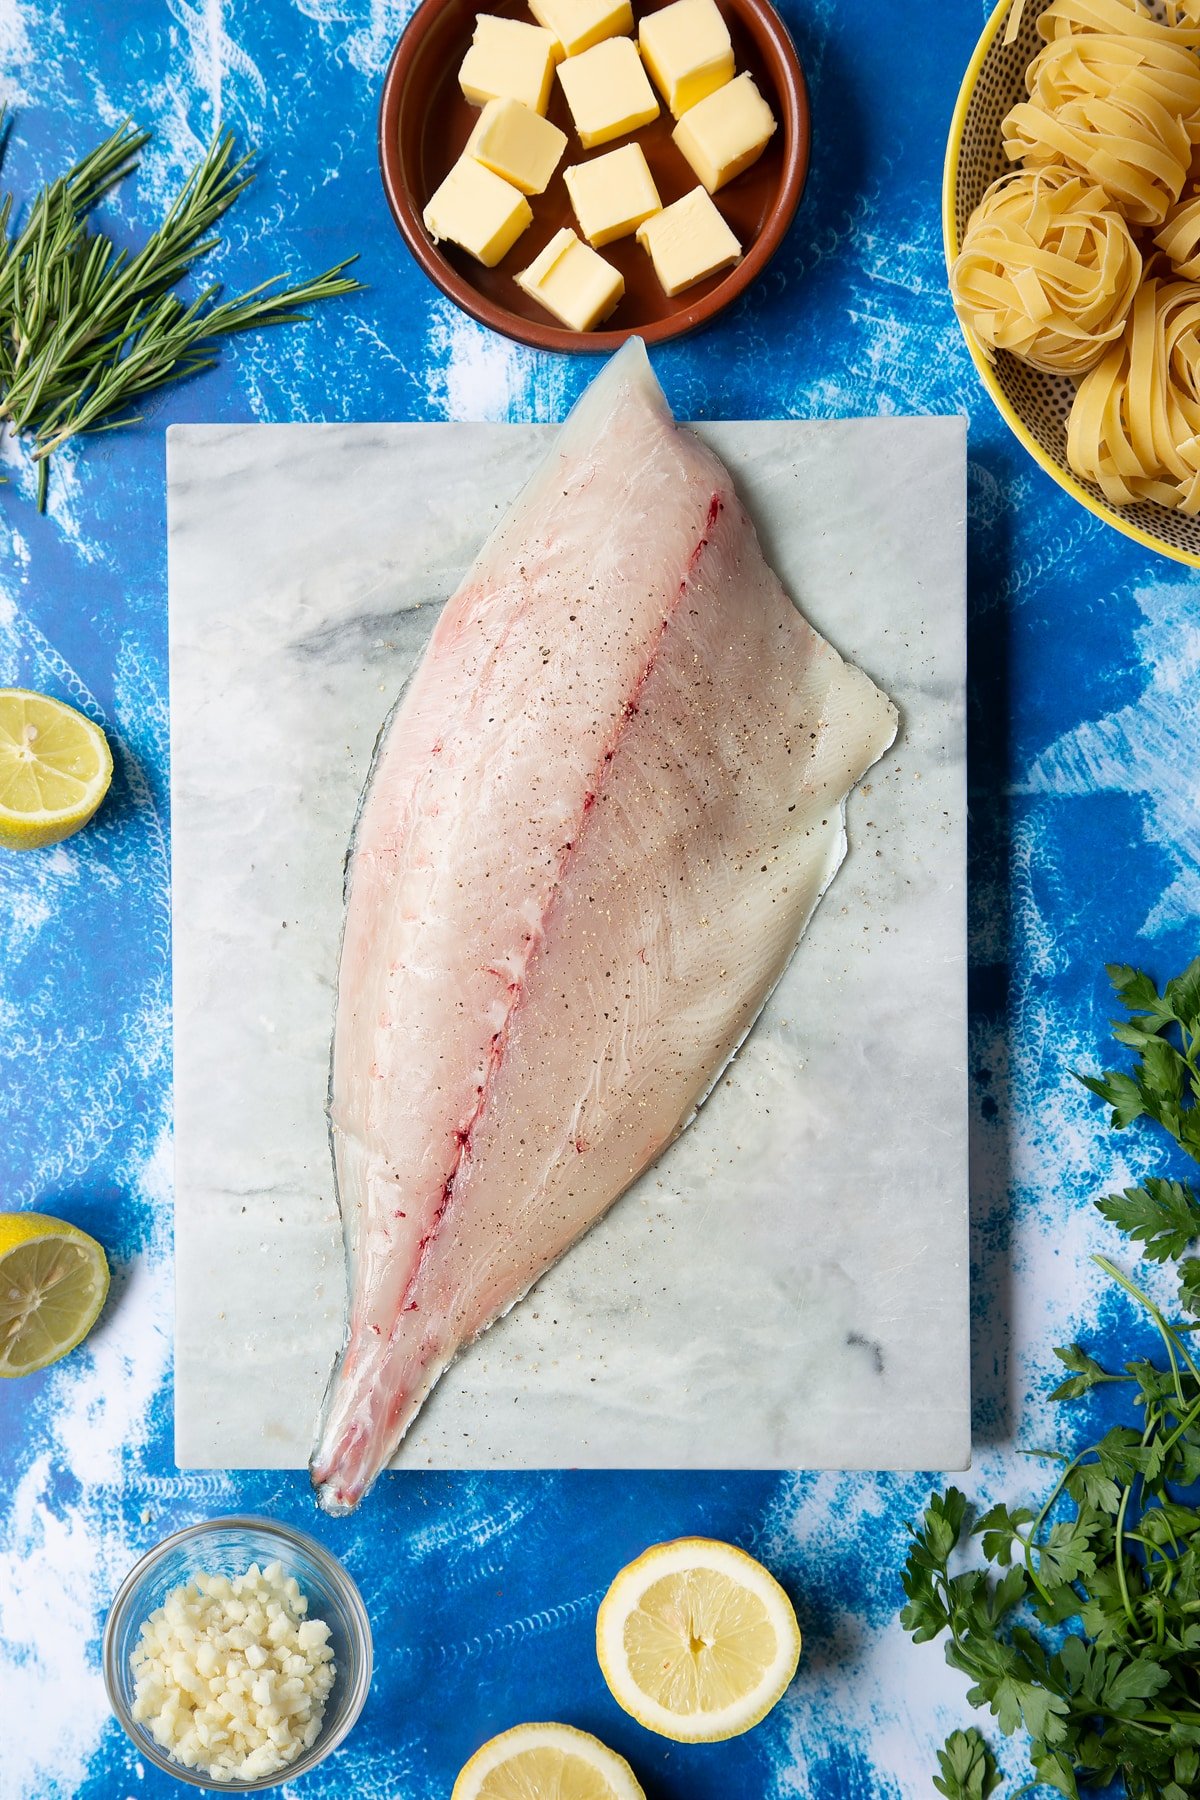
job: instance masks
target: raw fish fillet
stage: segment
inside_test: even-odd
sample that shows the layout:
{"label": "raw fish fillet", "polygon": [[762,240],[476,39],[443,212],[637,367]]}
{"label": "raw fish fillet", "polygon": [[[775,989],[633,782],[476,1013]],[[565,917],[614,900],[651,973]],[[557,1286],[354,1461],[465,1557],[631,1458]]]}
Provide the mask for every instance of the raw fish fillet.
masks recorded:
{"label": "raw fish fillet", "polygon": [[359,1502],[457,1353],[518,1301],[685,1127],[752,1025],[845,852],[844,797],[895,736],[894,706],[809,627],[769,568],[725,468],[692,434],[676,426],[639,341],[629,342],[598,376],[440,618],[425,655],[380,739],[351,846],[333,1049],[330,1119],[350,1283],[347,1341],[331,1378],[310,1473],[324,1508],[343,1513]]}

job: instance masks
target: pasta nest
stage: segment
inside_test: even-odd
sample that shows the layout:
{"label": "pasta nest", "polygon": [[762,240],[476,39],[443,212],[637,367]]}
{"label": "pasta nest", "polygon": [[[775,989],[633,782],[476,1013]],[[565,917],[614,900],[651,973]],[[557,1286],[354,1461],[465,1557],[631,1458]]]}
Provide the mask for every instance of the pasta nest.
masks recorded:
{"label": "pasta nest", "polygon": [[1072,468],[1098,485],[1110,502],[1118,506],[1148,499],[1189,514],[1200,513],[1200,284],[1149,277],[1138,291],[1123,335],[1079,385],[1068,422],[1068,455]]}
{"label": "pasta nest", "polygon": [[1169,0],[1164,9],[1165,19],[1157,19],[1140,0],[1053,0],[1039,15],[1037,28],[1044,40],[1053,41],[1071,35],[1094,32],[1133,36],[1149,42],[1200,43],[1200,0]]}
{"label": "pasta nest", "polygon": [[1193,280],[1200,280],[1200,194],[1194,192],[1184,195],[1170,211],[1154,239],[1155,244],[1162,250],[1176,273]]}
{"label": "pasta nest", "polygon": [[1159,226],[1185,186],[1194,142],[1200,141],[1200,62],[1190,50],[1178,44],[1113,33],[1074,33],[1050,41],[1031,63],[1026,78],[1030,100],[1015,105],[1003,123],[1004,149],[1009,158],[1033,167],[1061,163],[1101,186],[1132,224]]}
{"label": "pasta nest", "polygon": [[1077,101],[1117,99],[1129,92],[1143,94],[1183,121],[1191,144],[1200,143],[1200,59],[1172,33],[1167,42],[1119,33],[1087,33],[1051,41],[1033,60],[1026,73],[1026,85],[1033,102],[1053,112]]}
{"label": "pasta nest", "polygon": [[1101,190],[1067,170],[1055,167],[1014,172],[994,182],[971,217],[950,276],[951,294],[960,319],[990,358],[998,350],[1008,350],[1044,372],[1080,375],[1096,365],[1122,331],[1142,275],[1142,258],[1126,223]]}

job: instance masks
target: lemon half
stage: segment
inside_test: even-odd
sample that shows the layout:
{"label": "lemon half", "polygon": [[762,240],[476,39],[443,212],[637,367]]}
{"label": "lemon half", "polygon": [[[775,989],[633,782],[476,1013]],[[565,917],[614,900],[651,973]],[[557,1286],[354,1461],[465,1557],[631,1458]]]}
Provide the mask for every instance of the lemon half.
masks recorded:
{"label": "lemon half", "polygon": [[92,1328],[102,1308],[109,1288],[109,1271],[102,1247],[91,1237],[74,1226],[40,1213],[0,1214],[0,1377],[16,1377],[43,1369],[75,1348]]}
{"label": "lemon half", "polygon": [[70,836],[91,820],[110,786],[113,766],[111,753],[103,732],[75,709],[59,701],[26,689],[0,689],[0,848],[19,850],[46,847]]}
{"label": "lemon half", "polygon": [[791,1601],[762,1564],[734,1546],[704,1538],[687,1538],[653,1546],[618,1574],[600,1606],[597,1619],[597,1653],[604,1676],[617,1703],[648,1729],[680,1742],[718,1741],[738,1735],[760,1722],[782,1696],[796,1672],[802,1640]]}
{"label": "lemon half", "polygon": [[558,1723],[529,1723],[509,1729],[485,1743],[462,1769],[454,1786],[450,1800],[645,1800],[644,1793],[625,1760],[588,1733]]}

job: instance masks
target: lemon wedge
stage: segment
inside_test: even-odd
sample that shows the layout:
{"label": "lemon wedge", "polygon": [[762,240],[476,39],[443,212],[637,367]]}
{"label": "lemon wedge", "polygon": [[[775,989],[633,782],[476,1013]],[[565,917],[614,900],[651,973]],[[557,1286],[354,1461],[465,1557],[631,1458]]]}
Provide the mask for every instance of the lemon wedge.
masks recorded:
{"label": "lemon wedge", "polygon": [[41,848],[69,837],[89,821],[101,803],[110,784],[114,764],[103,731],[73,708],[47,696],[19,688],[0,689],[0,847],[13,850]]}
{"label": "lemon wedge", "polygon": [[452,1791],[451,1800],[645,1800],[644,1793],[626,1761],[590,1734],[565,1725],[553,1723],[529,1723],[509,1729],[485,1743],[461,1770]]}
{"label": "lemon wedge", "polygon": [[797,1670],[802,1638],[789,1596],[761,1564],[735,1546],[703,1538],[686,1538],[653,1546],[618,1574],[600,1605],[597,1620],[597,1654],[606,1681],[617,1703],[648,1729],[679,1742],[719,1741],[741,1734],[761,1721],[782,1696]]}
{"label": "lemon wedge", "polygon": [[74,1226],[37,1212],[0,1214],[0,1377],[16,1377],[43,1369],[75,1348],[92,1328],[102,1308],[109,1287],[109,1272],[103,1249],[94,1239]]}

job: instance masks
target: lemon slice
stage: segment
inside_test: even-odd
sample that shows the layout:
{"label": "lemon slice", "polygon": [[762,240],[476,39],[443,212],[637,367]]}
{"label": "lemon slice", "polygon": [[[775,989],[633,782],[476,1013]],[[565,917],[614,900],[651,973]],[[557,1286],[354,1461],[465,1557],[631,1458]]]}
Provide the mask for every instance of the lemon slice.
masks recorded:
{"label": "lemon slice", "polygon": [[468,1761],[455,1782],[450,1800],[645,1800],[644,1793],[626,1761],[590,1734],[556,1722],[518,1725],[489,1740]]}
{"label": "lemon slice", "polygon": [[761,1564],[734,1546],[704,1538],[686,1538],[653,1546],[618,1574],[600,1605],[597,1620],[597,1653],[604,1676],[617,1703],[648,1729],[680,1742],[718,1741],[738,1735],[760,1722],[782,1696],[797,1668],[802,1640],[793,1608],[784,1590]]}
{"label": "lemon slice", "polygon": [[109,1271],[101,1245],[78,1228],[40,1213],[0,1214],[0,1377],[15,1377],[43,1369],[75,1348],[90,1331],[102,1308],[109,1287]]}
{"label": "lemon slice", "polygon": [[112,777],[112,757],[102,730],[70,706],[41,694],[16,688],[0,690],[0,847],[17,850],[45,847],[71,836],[90,820],[107,792]]}

